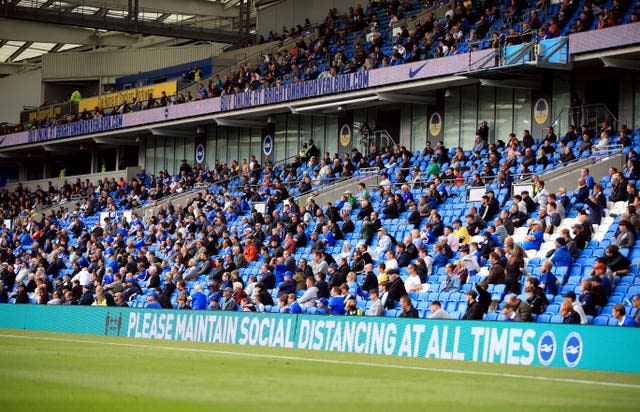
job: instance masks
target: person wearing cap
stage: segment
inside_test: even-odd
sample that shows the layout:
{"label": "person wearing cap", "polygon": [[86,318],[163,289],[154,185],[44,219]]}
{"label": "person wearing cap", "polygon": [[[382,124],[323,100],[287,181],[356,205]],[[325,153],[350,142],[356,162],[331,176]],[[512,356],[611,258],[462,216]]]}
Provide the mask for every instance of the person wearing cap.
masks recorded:
{"label": "person wearing cap", "polygon": [[483,311],[480,305],[476,300],[477,296],[477,292],[473,290],[468,290],[465,295],[467,303],[467,308],[461,319],[464,320],[482,320],[484,315]]}
{"label": "person wearing cap", "polygon": [[388,293],[385,302],[385,307],[388,309],[393,309],[402,296],[407,294],[404,283],[396,271],[392,271],[388,273],[389,278],[389,282],[387,285],[387,289]]}
{"label": "person wearing cap", "polygon": [[544,233],[541,229],[541,225],[539,221],[534,221],[531,225],[529,232],[525,238],[525,242],[523,242],[522,246],[526,252],[526,250],[539,250],[543,241],[543,237]]}
{"label": "person wearing cap", "polygon": [[382,227],[378,229],[378,237],[379,235],[378,245],[376,249],[376,255],[380,260],[384,257],[386,252],[392,248],[392,242],[390,237],[388,236],[386,228]]}
{"label": "person wearing cap", "polygon": [[626,315],[626,307],[622,304],[615,304],[612,309],[611,312],[612,317],[618,321],[616,326],[629,327],[636,327],[638,326],[635,321],[633,317]]}
{"label": "person wearing cap", "polygon": [[317,314],[322,315],[328,315],[330,311],[330,310],[328,306],[329,300],[326,298],[321,298],[316,301],[317,313]]}
{"label": "person wearing cap", "polygon": [[162,307],[158,301],[157,302],[158,296],[156,293],[152,293],[152,294],[147,296],[147,300],[146,301],[147,303],[145,307],[149,309],[161,309]]}
{"label": "person wearing cap", "polygon": [[237,306],[237,301],[232,297],[233,291],[231,287],[227,287],[223,290],[223,294],[219,303],[221,311],[235,311]]}
{"label": "person wearing cap", "polygon": [[579,301],[577,301],[575,291],[568,291],[561,295],[565,298],[565,302],[569,302],[572,306],[574,312],[578,315],[579,319],[579,323],[584,325],[589,323],[585,312],[582,306]]}
{"label": "person wearing cap", "polygon": [[571,268],[572,263],[572,258],[570,253],[566,245],[566,240],[562,237],[558,237],[555,241],[555,251],[551,257],[551,261],[556,268],[563,267]]}

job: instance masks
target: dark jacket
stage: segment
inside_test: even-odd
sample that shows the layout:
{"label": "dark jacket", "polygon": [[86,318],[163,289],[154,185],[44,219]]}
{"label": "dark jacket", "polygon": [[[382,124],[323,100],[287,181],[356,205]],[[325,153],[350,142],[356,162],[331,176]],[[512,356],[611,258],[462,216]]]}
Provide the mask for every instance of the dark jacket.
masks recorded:
{"label": "dark jacket", "polygon": [[417,309],[412,305],[411,304],[408,310],[401,310],[401,312],[399,316],[401,318],[419,318],[419,313]]}
{"label": "dark jacket", "polygon": [[467,309],[462,318],[464,320],[482,320],[484,315],[483,311],[479,303],[475,301],[468,305]]}
{"label": "dark jacket", "polygon": [[386,306],[388,309],[392,309],[397,301],[403,296],[407,294],[404,284],[399,275],[395,280],[389,283],[388,288],[388,296],[386,302]]}

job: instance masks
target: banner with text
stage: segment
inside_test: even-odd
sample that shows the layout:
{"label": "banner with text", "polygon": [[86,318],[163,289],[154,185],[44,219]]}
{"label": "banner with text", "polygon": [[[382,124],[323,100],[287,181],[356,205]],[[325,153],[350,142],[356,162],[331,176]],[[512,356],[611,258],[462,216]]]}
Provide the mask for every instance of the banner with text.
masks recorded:
{"label": "banner with text", "polygon": [[82,99],[79,103],[79,112],[86,110],[91,111],[96,107],[105,108],[118,106],[125,102],[132,103],[133,98],[142,103],[148,99],[150,94],[156,99],[160,98],[163,91],[169,96],[175,95],[177,90],[177,81],[166,82],[149,85],[133,89],[129,89],[112,93]]}
{"label": "banner with text", "polygon": [[552,324],[489,322],[353,317],[341,317],[221,312],[157,310],[54,306],[0,305],[0,328],[6,328],[156,339],[305,349],[438,359],[534,366],[544,366],[640,373],[640,357],[634,355],[640,342],[640,328],[626,328]]}

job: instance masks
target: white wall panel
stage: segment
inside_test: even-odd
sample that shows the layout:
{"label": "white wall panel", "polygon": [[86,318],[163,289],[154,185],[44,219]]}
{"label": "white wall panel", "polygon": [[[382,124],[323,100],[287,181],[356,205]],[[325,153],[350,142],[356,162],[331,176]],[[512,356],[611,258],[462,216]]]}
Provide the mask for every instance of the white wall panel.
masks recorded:
{"label": "white wall panel", "polygon": [[42,102],[42,70],[36,69],[0,78],[0,87],[3,97],[0,101],[0,122],[19,123],[19,116],[24,106],[39,106]]}

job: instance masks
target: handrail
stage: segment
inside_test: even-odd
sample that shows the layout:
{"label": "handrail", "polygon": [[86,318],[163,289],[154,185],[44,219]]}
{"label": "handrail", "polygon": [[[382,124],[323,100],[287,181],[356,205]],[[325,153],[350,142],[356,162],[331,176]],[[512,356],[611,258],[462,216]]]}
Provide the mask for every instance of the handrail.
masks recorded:
{"label": "handrail", "polygon": [[[598,119],[598,114],[597,110],[602,110],[605,112],[605,116],[601,119],[602,122],[611,120],[611,125],[616,131],[618,128],[618,120],[607,106],[601,103],[593,104],[566,107],[558,113],[550,124],[554,127],[562,128],[563,125],[566,130],[571,123],[578,127],[582,125],[587,125],[590,130],[594,127],[597,129],[601,123]],[[595,124],[584,123],[584,121],[594,116],[587,116],[595,113]],[[564,115],[568,117],[568,124],[564,126],[562,123]],[[574,124],[576,123],[583,123],[581,124]]]}
{"label": "handrail", "polygon": [[[367,152],[367,155],[371,154],[370,150],[372,145],[376,145],[377,147],[390,146],[395,146],[398,144],[391,136],[387,130],[377,130],[370,133],[363,133],[360,129],[354,141],[360,143]],[[381,144],[383,139],[388,143],[384,145]]]}

